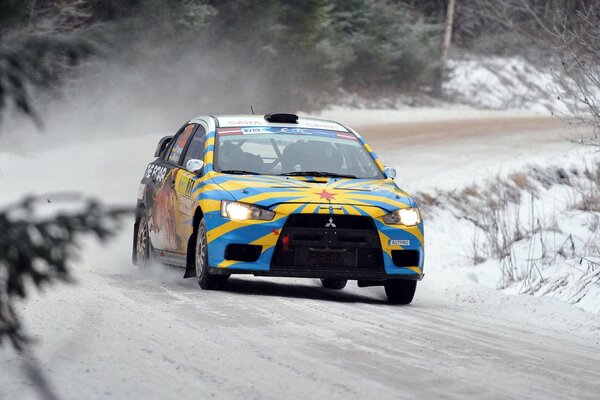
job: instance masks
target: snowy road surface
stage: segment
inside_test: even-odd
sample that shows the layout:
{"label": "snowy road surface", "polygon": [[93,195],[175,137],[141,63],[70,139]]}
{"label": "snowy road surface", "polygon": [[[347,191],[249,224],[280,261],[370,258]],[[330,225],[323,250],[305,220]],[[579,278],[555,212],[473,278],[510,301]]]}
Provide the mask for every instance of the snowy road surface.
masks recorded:
{"label": "snowy road surface", "polygon": [[[596,398],[600,390],[600,318],[557,300],[524,296],[507,296],[452,273],[451,269],[436,269],[436,257],[426,259],[426,275],[411,306],[389,306],[381,288],[357,288],[353,282],[341,293],[323,289],[316,280],[244,278],[232,277],[223,292],[200,291],[193,280],[181,280],[181,270],[157,266],[139,272],[130,262],[130,226],[106,248],[87,242],[80,261],[73,268],[78,282],[74,285],[59,285],[22,303],[19,310],[31,335],[40,339],[33,349],[57,392],[65,399],[96,398],[138,399],[259,398],[478,398]],[[522,143],[510,161],[510,167],[535,160],[553,160],[574,146],[562,140],[567,128],[556,122],[514,119],[510,124],[489,120],[484,124],[468,124],[467,133],[449,122],[447,140],[453,141],[440,154],[433,126],[408,143],[385,137],[386,133],[372,131],[373,147],[399,169],[406,190],[430,188],[446,184],[469,184],[483,165],[505,165],[505,155]],[[159,135],[118,138],[107,142],[82,143],[30,153],[0,153],[0,183],[15,190],[9,198],[4,190],[0,204],[14,200],[19,193],[79,189],[111,201],[132,203],[139,179]],[[37,398],[29,382],[20,369],[20,360],[10,348],[0,349],[0,399]],[[32,164],[45,166],[35,174],[26,174]],[[493,127],[500,133],[478,137]],[[480,153],[477,148],[494,148],[491,153]],[[426,229],[436,229],[433,221]]]}

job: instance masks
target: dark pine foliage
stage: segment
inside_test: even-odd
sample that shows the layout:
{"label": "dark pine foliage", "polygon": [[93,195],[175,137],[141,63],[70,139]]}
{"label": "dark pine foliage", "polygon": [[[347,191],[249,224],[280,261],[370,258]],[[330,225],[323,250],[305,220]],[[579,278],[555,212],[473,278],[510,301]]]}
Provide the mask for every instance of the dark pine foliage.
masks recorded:
{"label": "dark pine foliage", "polygon": [[79,244],[78,239],[83,235],[92,235],[104,241],[116,232],[119,219],[131,210],[120,208],[107,208],[93,200],[87,201],[79,211],[70,213],[61,213],[47,217],[35,217],[36,204],[47,201],[39,197],[29,197],[16,204],[0,210],[0,344],[8,339],[16,349],[21,349],[28,340],[23,331],[14,307],[14,299],[27,297],[28,284],[39,288],[57,281],[70,281],[68,265],[75,256]]}
{"label": "dark pine foliage", "polygon": [[17,110],[26,114],[33,118],[37,124],[42,124],[31,104],[31,88],[47,90],[60,81],[63,72],[69,67],[75,66],[88,56],[97,53],[99,47],[97,42],[79,36],[63,35],[55,35],[47,37],[33,37],[15,44],[0,46],[0,113],[12,102]]}

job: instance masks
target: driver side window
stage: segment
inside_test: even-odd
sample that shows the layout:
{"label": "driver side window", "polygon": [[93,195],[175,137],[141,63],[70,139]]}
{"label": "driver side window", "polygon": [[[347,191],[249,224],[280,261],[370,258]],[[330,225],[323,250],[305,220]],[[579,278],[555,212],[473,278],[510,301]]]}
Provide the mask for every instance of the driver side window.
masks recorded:
{"label": "driver side window", "polygon": [[172,146],[168,157],[168,161],[174,164],[179,164],[180,159],[185,147],[188,140],[197,124],[188,124],[185,128],[181,133],[175,140]]}
{"label": "driver side window", "polygon": [[201,125],[199,125],[198,128],[193,136],[185,154],[184,159],[182,165],[185,167],[187,163],[190,159],[198,159],[203,161],[204,155],[204,151],[206,135],[206,129]]}

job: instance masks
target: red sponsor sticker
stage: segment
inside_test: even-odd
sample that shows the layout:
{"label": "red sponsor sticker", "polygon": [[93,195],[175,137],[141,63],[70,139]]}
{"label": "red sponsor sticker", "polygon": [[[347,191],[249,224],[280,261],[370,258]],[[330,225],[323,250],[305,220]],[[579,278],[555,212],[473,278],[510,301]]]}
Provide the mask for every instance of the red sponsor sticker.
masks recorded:
{"label": "red sponsor sticker", "polygon": [[336,132],[336,136],[339,138],[343,139],[352,140],[356,141],[357,140],[356,136],[351,133],[343,132]]}

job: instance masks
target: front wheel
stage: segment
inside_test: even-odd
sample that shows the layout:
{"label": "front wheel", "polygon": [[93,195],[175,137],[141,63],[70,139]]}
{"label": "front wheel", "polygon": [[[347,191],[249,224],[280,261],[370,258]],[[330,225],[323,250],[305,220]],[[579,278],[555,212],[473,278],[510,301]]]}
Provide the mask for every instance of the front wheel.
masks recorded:
{"label": "front wheel", "polygon": [[195,257],[194,259],[195,263],[195,268],[199,286],[203,289],[208,290],[213,290],[222,288],[228,276],[216,275],[210,275],[208,267],[208,248],[206,236],[206,228],[204,218],[199,222],[196,240]]}
{"label": "front wheel", "polygon": [[417,282],[416,280],[387,280],[384,285],[386,294],[390,303],[395,304],[410,304],[412,301],[416,290]]}
{"label": "front wheel", "polygon": [[327,278],[325,279],[321,279],[322,285],[325,289],[339,290],[343,289],[346,285],[348,280],[344,279],[337,279]]}

